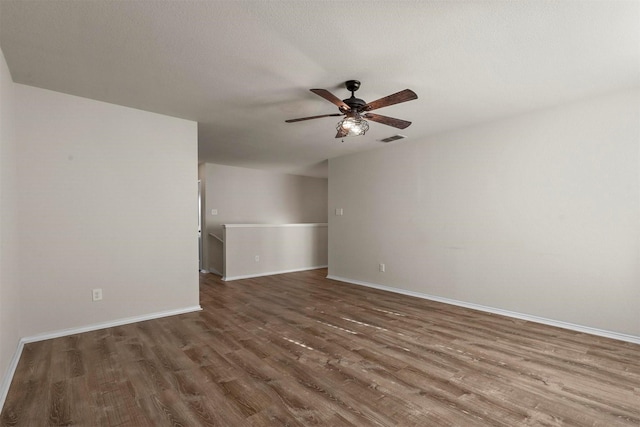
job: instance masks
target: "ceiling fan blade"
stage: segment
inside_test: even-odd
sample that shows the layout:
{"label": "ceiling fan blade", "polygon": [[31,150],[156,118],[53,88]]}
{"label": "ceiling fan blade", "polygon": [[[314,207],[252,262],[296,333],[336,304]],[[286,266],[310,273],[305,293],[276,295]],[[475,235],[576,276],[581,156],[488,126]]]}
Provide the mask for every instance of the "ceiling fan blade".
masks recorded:
{"label": "ceiling fan blade", "polygon": [[335,137],[336,138],[342,138],[347,136],[348,135],[348,131],[347,130],[343,128],[339,128]]}
{"label": "ceiling fan blade", "polygon": [[417,94],[411,90],[407,89],[396,93],[379,99],[369,103],[361,111],[369,111],[396,104],[413,100],[418,98]]}
{"label": "ceiling fan blade", "polygon": [[407,128],[412,122],[395,118],[385,116],[373,113],[367,113],[362,116],[369,120],[390,126],[401,129]]}
{"label": "ceiling fan blade", "polygon": [[344,114],[339,113],[335,113],[333,114],[329,114],[313,116],[308,117],[300,118],[285,120],[286,123],[291,123],[301,121],[326,117],[338,116],[342,116]]}
{"label": "ceiling fan blade", "polygon": [[349,106],[330,92],[324,89],[311,89],[309,90],[318,95],[332,103],[338,107],[342,112],[348,111],[351,109]]}

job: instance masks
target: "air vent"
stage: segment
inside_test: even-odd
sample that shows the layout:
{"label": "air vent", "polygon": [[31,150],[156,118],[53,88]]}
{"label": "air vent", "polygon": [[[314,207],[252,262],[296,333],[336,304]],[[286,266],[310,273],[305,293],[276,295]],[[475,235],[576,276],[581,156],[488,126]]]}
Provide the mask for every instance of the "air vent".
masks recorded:
{"label": "air vent", "polygon": [[392,142],[395,141],[406,138],[406,136],[398,134],[396,134],[396,135],[382,139],[379,141],[386,143]]}

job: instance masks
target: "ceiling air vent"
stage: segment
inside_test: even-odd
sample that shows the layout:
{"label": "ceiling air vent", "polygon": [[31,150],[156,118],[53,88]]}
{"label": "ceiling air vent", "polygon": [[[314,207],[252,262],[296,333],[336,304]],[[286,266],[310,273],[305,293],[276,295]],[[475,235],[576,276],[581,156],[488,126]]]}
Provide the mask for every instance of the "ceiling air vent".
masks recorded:
{"label": "ceiling air vent", "polygon": [[382,142],[387,143],[395,141],[406,138],[406,136],[398,134],[379,140]]}

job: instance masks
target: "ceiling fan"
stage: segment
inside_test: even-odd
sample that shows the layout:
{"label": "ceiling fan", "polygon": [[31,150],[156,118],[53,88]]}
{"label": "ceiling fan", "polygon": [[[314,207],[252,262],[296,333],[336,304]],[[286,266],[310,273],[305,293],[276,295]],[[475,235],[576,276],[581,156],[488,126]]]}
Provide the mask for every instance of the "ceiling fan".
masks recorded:
{"label": "ceiling fan", "polygon": [[408,101],[419,98],[412,90],[407,89],[379,99],[375,101],[368,103],[361,99],[355,97],[354,92],[358,90],[360,86],[360,81],[354,80],[349,80],[345,82],[345,86],[351,93],[351,97],[347,99],[341,100],[326,89],[309,89],[314,93],[318,95],[337,106],[340,113],[329,114],[286,120],[285,122],[289,123],[326,117],[339,116],[345,116],[336,127],[337,131],[336,138],[341,138],[347,136],[353,136],[364,135],[370,127],[365,119],[401,129],[407,128],[412,122],[368,112],[373,110]]}

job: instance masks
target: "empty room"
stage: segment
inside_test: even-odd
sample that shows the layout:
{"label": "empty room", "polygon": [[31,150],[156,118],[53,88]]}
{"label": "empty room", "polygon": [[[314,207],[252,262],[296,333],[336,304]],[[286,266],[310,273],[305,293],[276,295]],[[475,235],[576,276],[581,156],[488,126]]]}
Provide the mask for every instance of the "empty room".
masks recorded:
{"label": "empty room", "polygon": [[633,0],[413,1],[217,0],[0,0],[0,426],[640,426],[640,2]]}

